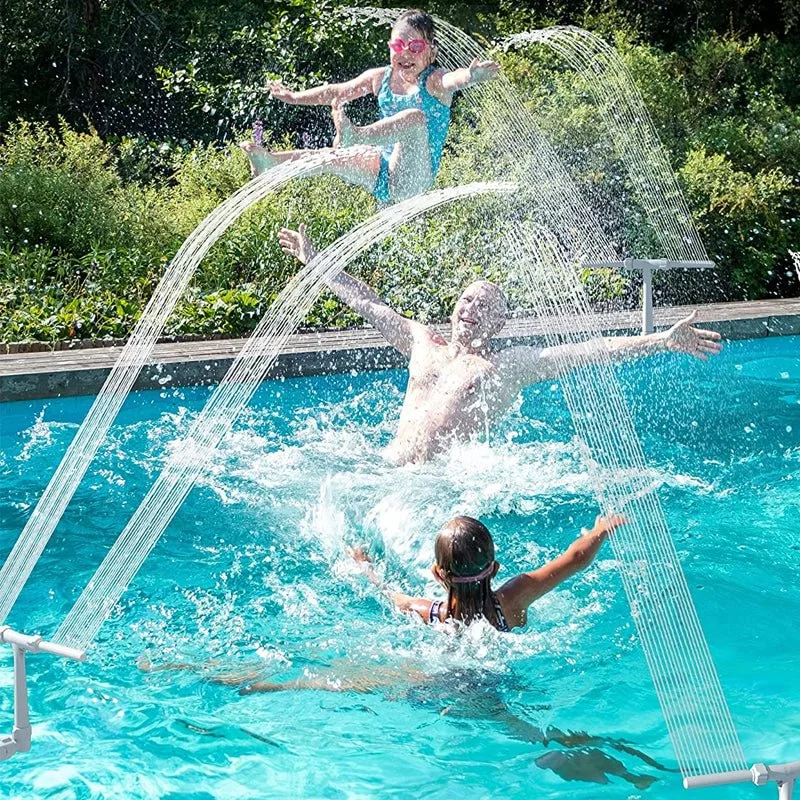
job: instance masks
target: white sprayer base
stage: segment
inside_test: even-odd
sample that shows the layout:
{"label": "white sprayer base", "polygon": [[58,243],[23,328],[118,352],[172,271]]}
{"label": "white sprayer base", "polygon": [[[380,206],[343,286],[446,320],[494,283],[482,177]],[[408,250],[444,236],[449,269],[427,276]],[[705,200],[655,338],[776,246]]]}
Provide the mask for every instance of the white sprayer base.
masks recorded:
{"label": "white sprayer base", "polygon": [[14,672],[14,725],[11,735],[0,737],[0,760],[6,760],[19,752],[30,751],[32,730],[30,725],[25,656],[29,652],[46,652],[79,661],[85,660],[85,654],[81,651],[48,642],[37,636],[29,636],[13,631],[9,626],[1,626],[0,631],[0,643],[10,644],[13,650]]}
{"label": "white sprayer base", "polygon": [[746,782],[751,782],[758,786],[763,786],[770,782],[776,782],[779,800],[792,800],[796,781],[800,775],[800,760],[786,764],[769,766],[762,763],[757,763],[749,770],[743,770],[688,777],[683,780],[684,788],[690,789]]}

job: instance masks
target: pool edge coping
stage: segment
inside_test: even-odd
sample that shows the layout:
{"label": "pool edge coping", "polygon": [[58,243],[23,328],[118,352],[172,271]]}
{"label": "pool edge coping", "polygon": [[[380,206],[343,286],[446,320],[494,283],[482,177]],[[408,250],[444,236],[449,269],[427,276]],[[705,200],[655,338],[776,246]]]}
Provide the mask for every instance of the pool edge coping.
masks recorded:
{"label": "pool edge coping", "polygon": [[[96,394],[122,350],[121,346],[0,354],[0,402]],[[386,342],[372,327],[341,331],[294,333],[288,340],[268,374],[268,378],[297,377],[353,371],[366,371],[402,368],[408,360]],[[655,308],[654,313],[655,328],[661,331],[697,309],[699,325],[720,331],[724,339],[733,340],[800,334],[800,298]],[[215,384],[221,379],[247,339],[214,339],[210,340],[157,344],[134,385],[134,390]],[[542,343],[545,324],[538,318],[511,319],[495,340],[501,346]],[[604,335],[630,335],[640,333],[640,311],[594,313],[592,321]],[[565,330],[586,330],[585,321],[576,316],[563,319]],[[442,333],[449,334],[449,325],[435,326]]]}

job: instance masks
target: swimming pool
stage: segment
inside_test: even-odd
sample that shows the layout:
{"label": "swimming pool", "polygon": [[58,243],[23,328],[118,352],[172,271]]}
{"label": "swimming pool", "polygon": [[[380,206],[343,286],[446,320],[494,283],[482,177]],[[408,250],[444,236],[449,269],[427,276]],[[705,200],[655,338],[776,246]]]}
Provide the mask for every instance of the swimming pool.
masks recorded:
{"label": "swimming pool", "polygon": [[[496,535],[503,578],[557,554],[597,512],[557,384],[531,387],[488,444],[460,446],[430,465],[397,469],[382,462],[380,450],[391,438],[402,395],[403,372],[266,382],[142,569],[82,666],[41,655],[29,659],[34,748],[4,764],[3,793],[20,798],[450,797],[466,791],[477,797],[673,798],[682,794],[678,775],[651,765],[676,766],[609,548],[588,571],[532,608],[528,630],[508,636],[474,626],[466,636],[451,637],[394,614],[343,553],[347,544],[367,543],[391,581],[413,593],[431,593],[432,536],[442,521],[459,512],[482,517]],[[800,496],[800,340],[789,337],[729,344],[722,356],[706,364],[665,355],[618,370],[670,523],[748,759],[780,762],[800,758],[800,692],[796,685],[798,657],[790,628],[800,615],[800,546],[796,529]],[[52,633],[157,475],[175,438],[184,432],[210,392],[207,388],[139,393],[129,399],[8,622],[27,632]],[[3,404],[0,437],[0,557],[4,558],[90,404],[91,398]],[[270,682],[309,676],[378,688],[370,692],[293,691],[246,696],[202,678],[256,668]],[[615,772],[614,758],[632,775],[659,778],[646,791],[612,773],[607,785],[562,779],[555,770],[574,749],[550,740],[557,730],[588,733],[571,737]],[[10,649],[0,649],[0,732],[12,727]],[[698,798],[773,797],[775,788],[740,787],[695,792]],[[139,659],[200,665],[201,672],[141,672]],[[622,739],[647,758],[618,749]],[[788,628],[776,637],[776,620]]]}

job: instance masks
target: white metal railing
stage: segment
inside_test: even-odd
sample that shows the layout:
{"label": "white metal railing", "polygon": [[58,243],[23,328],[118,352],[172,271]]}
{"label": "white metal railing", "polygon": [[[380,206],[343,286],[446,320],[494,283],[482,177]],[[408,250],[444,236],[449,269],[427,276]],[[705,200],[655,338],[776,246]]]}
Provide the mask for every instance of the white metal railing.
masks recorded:
{"label": "white metal railing", "polygon": [[664,259],[636,259],[628,258],[621,261],[593,262],[583,262],[580,266],[590,269],[600,269],[609,268],[621,270],[641,270],[643,279],[642,296],[642,334],[653,333],[652,275],[654,271],[668,269],[706,269],[715,267],[714,261],[684,261]]}

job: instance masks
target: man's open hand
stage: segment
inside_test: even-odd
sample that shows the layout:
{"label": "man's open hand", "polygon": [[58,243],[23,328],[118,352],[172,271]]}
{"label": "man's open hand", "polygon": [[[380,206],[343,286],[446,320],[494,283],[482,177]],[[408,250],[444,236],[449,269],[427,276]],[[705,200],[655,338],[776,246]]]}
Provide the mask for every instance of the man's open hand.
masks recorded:
{"label": "man's open hand", "polygon": [[665,345],[667,350],[675,352],[683,352],[703,360],[707,360],[709,356],[718,354],[722,350],[721,336],[718,332],[694,327],[691,323],[695,321],[697,312],[693,311],[689,316],[675,324],[665,334]]}

